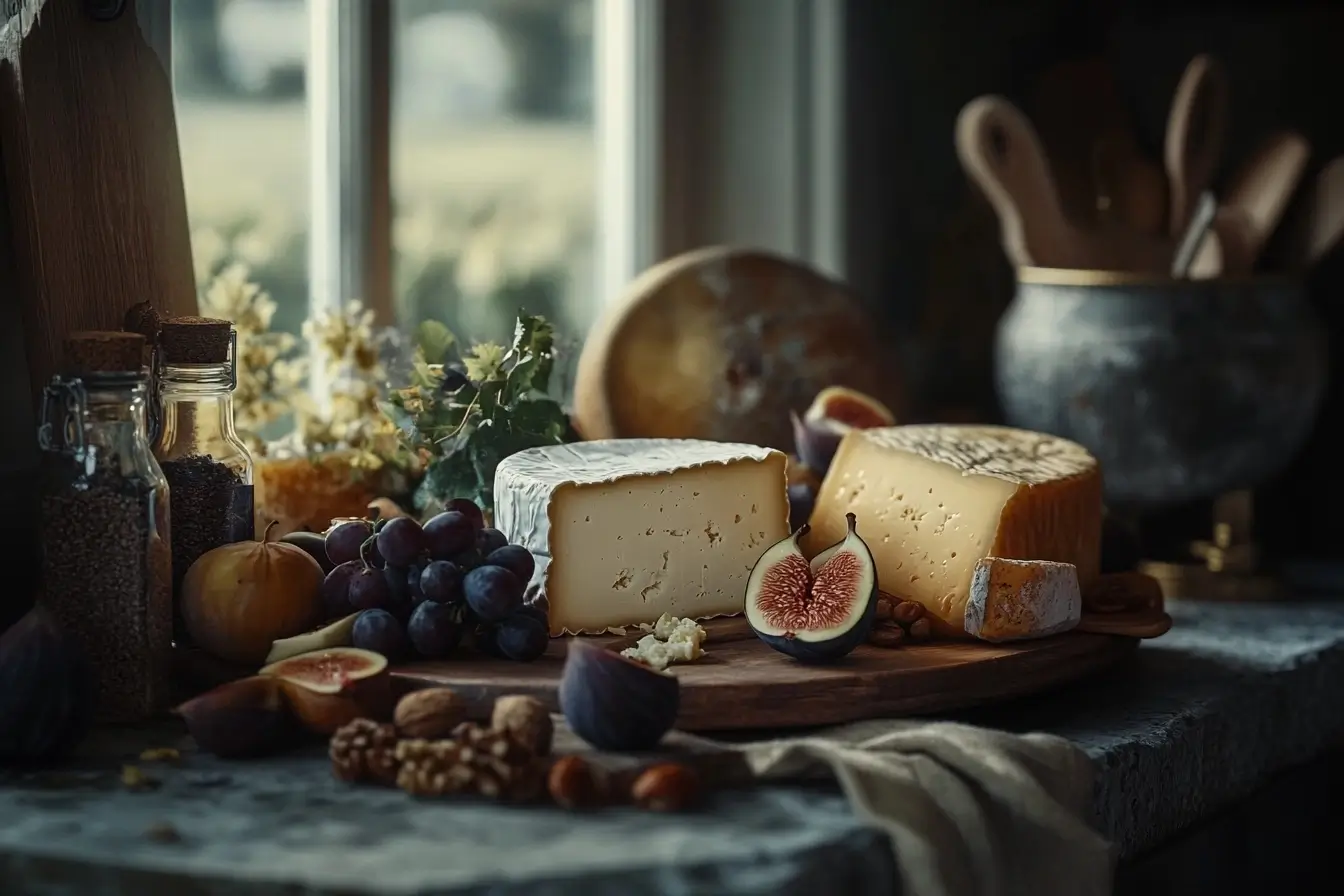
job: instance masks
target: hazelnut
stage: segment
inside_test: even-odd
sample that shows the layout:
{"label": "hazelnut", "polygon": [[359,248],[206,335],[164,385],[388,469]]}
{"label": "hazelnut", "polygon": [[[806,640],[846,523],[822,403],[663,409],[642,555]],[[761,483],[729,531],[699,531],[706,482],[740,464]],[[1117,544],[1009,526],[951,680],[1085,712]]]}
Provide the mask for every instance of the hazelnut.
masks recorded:
{"label": "hazelnut", "polygon": [[906,625],[912,624],[924,616],[924,607],[915,601],[903,600],[895,604],[892,611],[892,615],[895,620]]}
{"label": "hazelnut", "polygon": [[932,627],[930,621],[926,618],[920,618],[910,623],[908,630],[910,637],[915,640],[929,640],[932,636]]}
{"label": "hazelnut", "polygon": [[506,695],[495,700],[490,726],[495,730],[506,734],[516,743],[528,749],[538,756],[549,755],[554,731],[554,725],[549,711],[538,699],[524,695]]}
{"label": "hazelnut", "polygon": [[454,691],[448,688],[428,688],[409,693],[398,702],[393,717],[397,729],[405,737],[432,740],[447,737],[466,718],[467,710],[465,701]]}
{"label": "hazelnut", "polygon": [[696,804],[700,797],[700,779],[693,769],[683,764],[670,762],[653,765],[644,770],[634,781],[630,794],[632,800],[639,807],[653,811],[674,812],[686,810]]}
{"label": "hazelnut", "polygon": [[603,801],[598,779],[590,763],[581,756],[569,755],[560,758],[551,767],[547,780],[547,789],[554,802],[563,808],[570,809],[587,809],[599,806]]}

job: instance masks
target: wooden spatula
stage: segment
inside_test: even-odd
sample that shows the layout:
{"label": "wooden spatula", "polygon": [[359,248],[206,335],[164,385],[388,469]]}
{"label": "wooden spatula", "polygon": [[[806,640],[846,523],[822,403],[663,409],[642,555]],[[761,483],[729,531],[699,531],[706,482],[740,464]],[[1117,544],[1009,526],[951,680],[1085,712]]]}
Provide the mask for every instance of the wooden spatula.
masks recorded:
{"label": "wooden spatula", "polygon": [[1004,248],[1011,261],[1017,266],[1086,267],[1088,261],[1078,233],[1066,218],[1042,145],[1030,121],[1011,103],[1002,97],[986,96],[968,102],[958,117],[955,133],[956,150],[965,171],[981,189],[999,217]]}
{"label": "wooden spatula", "polygon": [[1168,233],[1179,238],[1186,230],[1196,201],[1212,182],[1221,155],[1226,124],[1228,100],[1227,80],[1220,64],[1208,54],[1200,54],[1191,61],[1178,84],[1169,113],[1164,148],[1164,161],[1168,179],[1169,201]]}
{"label": "wooden spatula", "polygon": [[1091,56],[1063,62],[1047,70],[1036,83],[1028,110],[1044,145],[1066,217],[1083,225],[1114,224],[1151,235],[1164,231],[1167,209],[1165,176],[1160,166],[1144,154],[1135,136],[1132,119],[1108,61],[1103,56]]}
{"label": "wooden spatula", "polygon": [[1226,215],[1241,232],[1243,258],[1238,259],[1238,267],[1247,271],[1254,268],[1271,236],[1277,227],[1302,178],[1310,156],[1310,144],[1303,136],[1292,132],[1282,132],[1269,138],[1241,167],[1224,196],[1223,207]]}

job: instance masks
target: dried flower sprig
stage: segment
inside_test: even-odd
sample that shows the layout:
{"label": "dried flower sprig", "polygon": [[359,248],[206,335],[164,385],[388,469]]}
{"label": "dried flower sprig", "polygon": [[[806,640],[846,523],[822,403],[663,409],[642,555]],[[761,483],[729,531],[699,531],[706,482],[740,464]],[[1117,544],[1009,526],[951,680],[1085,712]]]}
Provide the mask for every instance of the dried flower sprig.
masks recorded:
{"label": "dried flower sprig", "polygon": [[425,477],[415,500],[420,510],[431,510],[453,497],[468,497],[487,509],[493,508],[493,481],[496,465],[507,456],[527,448],[577,440],[565,410],[547,394],[555,361],[553,326],[543,317],[519,314],[510,348],[483,342],[462,353],[458,364],[449,359],[457,338],[441,323],[429,321],[419,327],[410,385],[394,391],[381,406],[384,414],[395,424],[406,450],[426,460]]}

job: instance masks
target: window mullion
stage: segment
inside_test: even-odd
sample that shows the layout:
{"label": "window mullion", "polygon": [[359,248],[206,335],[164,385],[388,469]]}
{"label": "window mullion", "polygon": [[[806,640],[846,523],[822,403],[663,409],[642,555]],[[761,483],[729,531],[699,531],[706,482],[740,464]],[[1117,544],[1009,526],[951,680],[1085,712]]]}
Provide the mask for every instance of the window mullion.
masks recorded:
{"label": "window mullion", "polygon": [[[333,312],[348,300],[359,299],[372,309],[380,326],[394,323],[391,295],[389,101],[391,31],[389,2],[370,3],[365,0],[308,0],[309,34],[307,77],[311,163],[310,190],[309,313]],[[328,391],[320,370],[314,370],[310,379],[314,394],[320,397]]]}
{"label": "window mullion", "polygon": [[597,267],[600,303],[613,302],[621,295],[632,278],[662,257],[662,65],[662,0],[595,0],[595,70],[598,183],[599,194]]}

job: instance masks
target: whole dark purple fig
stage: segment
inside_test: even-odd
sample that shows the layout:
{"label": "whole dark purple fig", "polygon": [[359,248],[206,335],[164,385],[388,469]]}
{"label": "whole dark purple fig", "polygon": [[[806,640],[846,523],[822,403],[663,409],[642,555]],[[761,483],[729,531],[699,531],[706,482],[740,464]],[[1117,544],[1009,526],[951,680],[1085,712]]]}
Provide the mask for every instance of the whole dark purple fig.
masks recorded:
{"label": "whole dark purple fig", "polygon": [[60,629],[48,612],[39,606],[28,613],[0,636],[0,764],[23,764],[44,763],[61,758],[77,745],[87,732],[91,718],[92,692],[89,667],[81,650]]}
{"label": "whole dark purple fig", "polygon": [[560,707],[572,731],[593,746],[601,750],[621,752],[651,750],[674,725],[680,708],[679,682],[676,678],[595,645],[574,638],[569,644],[558,693]]}

